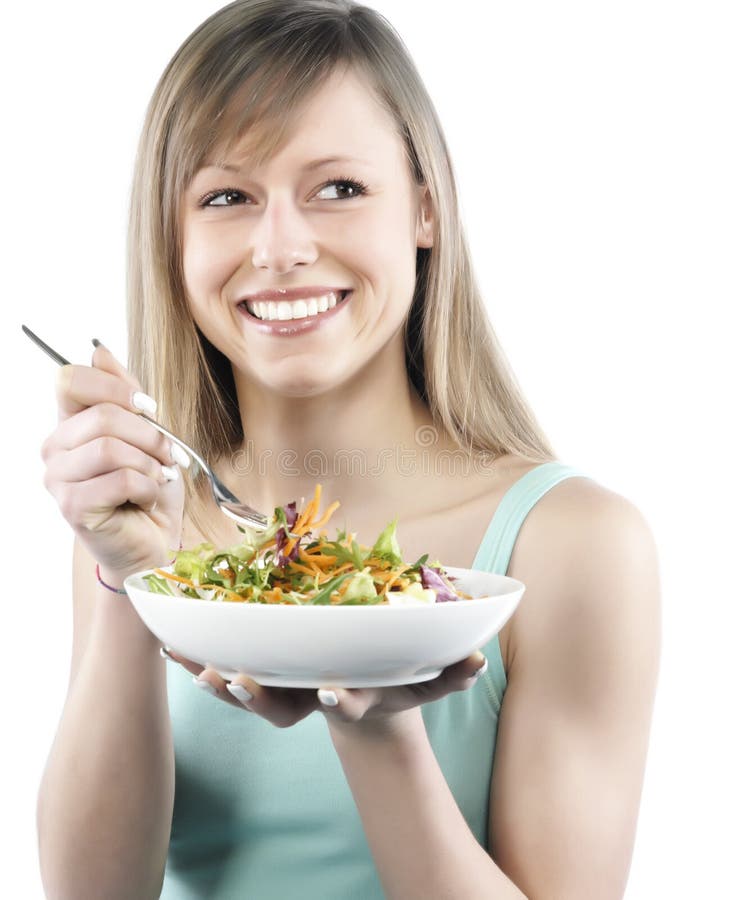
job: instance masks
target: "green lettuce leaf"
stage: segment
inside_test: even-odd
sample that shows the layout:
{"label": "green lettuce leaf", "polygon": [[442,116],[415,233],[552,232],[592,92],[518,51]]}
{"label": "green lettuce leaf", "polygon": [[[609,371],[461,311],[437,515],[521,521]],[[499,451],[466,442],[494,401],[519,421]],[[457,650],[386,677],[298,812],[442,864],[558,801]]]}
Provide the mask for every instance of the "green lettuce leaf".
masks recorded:
{"label": "green lettuce leaf", "polygon": [[382,531],[371,551],[371,555],[388,561],[393,565],[402,565],[403,561],[396,535],[397,517]]}
{"label": "green lettuce leaf", "polygon": [[342,598],[342,603],[348,604],[360,600],[369,600],[377,596],[377,592],[368,567],[362,571],[354,574]]}

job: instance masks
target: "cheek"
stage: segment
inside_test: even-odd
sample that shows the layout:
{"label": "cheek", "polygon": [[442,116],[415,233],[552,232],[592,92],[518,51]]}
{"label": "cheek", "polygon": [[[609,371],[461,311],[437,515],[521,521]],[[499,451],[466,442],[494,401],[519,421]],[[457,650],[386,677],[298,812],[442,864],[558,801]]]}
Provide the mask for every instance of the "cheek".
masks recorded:
{"label": "cheek", "polygon": [[399,204],[386,204],[373,208],[370,215],[356,219],[355,228],[343,227],[336,237],[343,249],[343,257],[350,266],[353,261],[356,270],[364,272],[375,287],[402,293],[413,290],[416,266],[416,245],[406,206]]}
{"label": "cheek", "polygon": [[231,256],[227,251],[225,242],[213,239],[214,235],[203,235],[193,230],[184,234],[182,256],[184,281],[187,292],[195,302],[201,302],[206,299],[205,295],[214,291],[218,292],[234,268]]}

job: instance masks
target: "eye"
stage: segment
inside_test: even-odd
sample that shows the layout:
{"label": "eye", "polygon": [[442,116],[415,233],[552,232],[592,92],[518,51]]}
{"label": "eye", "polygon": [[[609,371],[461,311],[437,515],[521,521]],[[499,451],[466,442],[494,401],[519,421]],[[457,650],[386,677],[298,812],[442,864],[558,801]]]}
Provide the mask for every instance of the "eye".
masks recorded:
{"label": "eye", "polygon": [[[319,191],[317,195],[319,199],[352,199],[367,193],[367,186],[362,182],[358,180],[349,178],[338,178],[327,182]],[[331,189],[335,189],[338,197],[319,197],[326,191]]]}
{"label": "eye", "polygon": [[[331,180],[321,187],[316,195],[317,199],[326,200],[342,200],[353,199],[366,193],[368,189],[364,183],[357,179],[341,177]],[[204,208],[223,207],[230,207],[247,203],[248,199],[240,190],[233,188],[225,188],[213,191],[204,196],[199,202],[200,207]],[[333,191],[333,196],[324,196],[325,192]]]}
{"label": "eye", "polygon": [[245,201],[245,196],[241,191],[231,188],[227,188],[211,192],[203,197],[200,202],[200,206],[204,207],[229,206],[238,205]]}

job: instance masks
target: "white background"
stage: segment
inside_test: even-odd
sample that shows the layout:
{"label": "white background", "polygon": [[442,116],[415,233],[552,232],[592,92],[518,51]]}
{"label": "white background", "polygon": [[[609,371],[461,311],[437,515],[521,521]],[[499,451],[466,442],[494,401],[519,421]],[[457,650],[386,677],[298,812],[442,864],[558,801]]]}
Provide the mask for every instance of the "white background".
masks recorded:
{"label": "white background", "polygon": [[[492,320],[525,391],[561,458],[633,501],[647,516],[659,544],[663,587],[663,654],[652,740],[627,900],[737,896],[737,878],[730,863],[735,847],[735,669],[734,665],[735,589],[734,335],[736,216],[735,42],[731,3],[699,2],[446,2],[376,1],[410,46],[440,113],[457,168],[465,220]],[[21,335],[24,321],[74,361],[86,363],[96,336],[124,358],[124,233],[132,159],[146,103],[161,71],[184,37],[219,5],[211,0],[130,0],[125,4],[44,2],[17,7],[3,26],[3,342],[5,514],[3,600],[4,640],[1,845],[4,851],[3,880],[16,898],[42,897],[35,846],[35,793],[64,699],[71,650],[70,532],[43,486],[39,446],[56,422],[52,386],[56,367]]]}

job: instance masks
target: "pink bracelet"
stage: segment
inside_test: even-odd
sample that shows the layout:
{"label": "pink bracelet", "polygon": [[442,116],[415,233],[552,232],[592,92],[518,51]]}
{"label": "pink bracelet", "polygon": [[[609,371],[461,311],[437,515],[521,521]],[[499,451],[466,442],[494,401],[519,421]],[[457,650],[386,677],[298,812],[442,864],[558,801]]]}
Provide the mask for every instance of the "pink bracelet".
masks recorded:
{"label": "pink bracelet", "polygon": [[108,590],[117,594],[125,594],[127,593],[125,589],[118,589],[110,585],[103,581],[100,574],[99,562],[95,568],[97,580],[100,584]]}
{"label": "pink bracelet", "polygon": [[[119,589],[107,584],[101,577],[99,563],[97,563],[95,569],[97,580],[100,584],[108,590],[117,594],[121,595],[128,594],[124,588]],[[176,560],[176,555],[169,563],[169,565],[173,565]],[[183,548],[181,540],[180,542],[179,550]]]}

